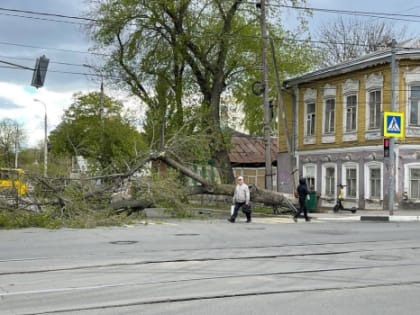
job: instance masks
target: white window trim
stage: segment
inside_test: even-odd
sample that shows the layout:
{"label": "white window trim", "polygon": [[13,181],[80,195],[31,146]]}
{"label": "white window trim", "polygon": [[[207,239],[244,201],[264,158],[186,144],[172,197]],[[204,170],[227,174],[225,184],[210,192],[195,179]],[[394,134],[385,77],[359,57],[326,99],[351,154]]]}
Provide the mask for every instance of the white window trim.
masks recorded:
{"label": "white window trim", "polygon": [[420,137],[420,127],[416,126],[409,126],[410,118],[410,113],[411,103],[410,99],[411,95],[411,86],[420,84],[420,67],[415,68],[409,71],[405,71],[403,75],[405,82],[406,92],[407,90],[406,97],[406,109],[405,114],[407,118],[405,120],[405,137]]}
{"label": "white window trim", "polygon": [[[323,119],[322,126],[323,124],[322,130],[323,135],[332,135],[336,133],[336,98],[334,97],[327,97],[329,98],[324,98],[323,103]],[[326,111],[327,105],[327,101],[330,101],[328,100],[333,100],[334,102],[334,122],[333,131],[327,131],[325,130],[327,118]]]}
{"label": "white window trim", "polygon": [[370,195],[371,190],[370,183],[370,169],[373,168],[380,168],[380,179],[381,177],[380,184],[381,189],[380,192],[380,200],[383,200],[383,162],[372,161],[367,163],[366,163],[364,168],[365,178],[364,177],[365,192],[369,193],[369,195],[366,194],[365,197],[366,199],[377,200],[372,198]]}
{"label": "white window trim", "polygon": [[[307,101],[309,102],[305,102],[305,108],[304,113],[305,111],[304,124],[304,131],[305,137],[315,137],[316,129],[316,102],[314,101]],[[308,133],[307,123],[308,117],[308,105],[311,105],[309,104],[314,104],[315,113],[314,128],[314,134],[310,135]]]}
{"label": "white window trim", "polygon": [[373,129],[369,129],[370,121],[370,106],[369,101],[370,103],[370,93],[372,93],[378,91],[380,92],[381,101],[380,105],[380,109],[379,112],[382,112],[383,110],[383,89],[381,88],[373,88],[371,89],[366,91],[366,131],[369,132],[374,132],[380,129],[380,127]]}
{"label": "white window trim", "polygon": [[[352,141],[357,140],[358,123],[357,125],[359,111],[358,110],[359,94],[358,96],[359,90],[359,81],[357,80],[347,79],[343,84],[342,90],[343,94],[343,141]],[[347,131],[347,97],[356,95],[356,129],[351,131]]]}
{"label": "white window trim", "polygon": [[[359,197],[359,179],[360,177],[359,166],[357,163],[351,162],[347,162],[342,165],[342,180],[341,184],[346,185],[347,180],[346,175],[347,177],[346,171],[347,169],[352,168],[352,169],[355,168],[356,170],[356,177],[357,175],[356,182],[356,197],[351,197],[351,199],[358,199]],[[347,196],[347,191],[348,190],[344,189],[344,196]]]}
{"label": "white window trim", "polygon": [[[335,181],[334,185],[336,188],[338,184],[337,181],[337,164],[333,163],[326,163],[322,165],[321,173],[322,179],[322,181],[320,182],[324,183],[325,175],[326,177],[326,169],[329,168],[334,168],[335,176]],[[322,196],[327,196],[326,193],[326,184],[322,185]],[[337,194],[337,189],[335,191]]]}
{"label": "white window trim", "polygon": [[[315,89],[309,88],[305,90],[304,95],[304,122],[303,120],[304,128],[304,144],[314,144],[316,140],[316,110],[317,106],[316,102],[317,96],[317,90]],[[308,135],[307,124],[307,114],[308,116],[307,108],[308,104],[315,104],[315,117],[314,134],[312,135]]]}
{"label": "white window trim", "polygon": [[[409,163],[404,165],[404,184],[403,193],[407,193],[407,194],[411,200],[410,195],[410,169],[415,168],[420,168],[420,163]],[[416,200],[418,200],[417,198]]]}
{"label": "white window trim", "polygon": [[381,97],[380,112],[384,111],[383,110],[383,75],[380,73],[375,73],[368,75],[365,77],[366,103],[366,129],[367,133],[376,131],[381,128],[373,129],[369,129],[370,114],[369,107],[369,97],[370,93],[379,90],[380,92]]}
{"label": "white window trim", "polygon": [[[302,170],[302,177],[304,178],[308,177],[308,175],[312,176],[312,174],[309,174],[308,170],[309,168],[313,168],[314,170],[314,174],[313,174],[315,186],[314,189],[316,192],[317,188],[317,165],[313,163],[306,163],[308,164],[304,164]],[[310,189],[309,186],[308,189]]]}
{"label": "white window trim", "polygon": [[420,86],[420,79],[419,81],[414,81],[409,83],[411,84],[407,84],[407,90],[406,88],[407,93],[407,97],[406,114],[407,119],[405,119],[406,122],[405,127],[413,128],[416,129],[420,129],[420,120],[418,123],[419,125],[410,125],[411,115],[410,117],[411,111],[411,90],[413,86]]}
{"label": "white window trim", "polygon": [[[334,143],[335,141],[335,137],[337,130],[336,131],[337,119],[336,111],[337,109],[337,100],[336,95],[337,91],[336,86],[328,84],[326,84],[323,88],[322,112],[322,143]],[[326,132],[325,129],[325,125],[327,117],[326,116],[326,101],[332,99],[334,99],[334,131],[332,132]]]}

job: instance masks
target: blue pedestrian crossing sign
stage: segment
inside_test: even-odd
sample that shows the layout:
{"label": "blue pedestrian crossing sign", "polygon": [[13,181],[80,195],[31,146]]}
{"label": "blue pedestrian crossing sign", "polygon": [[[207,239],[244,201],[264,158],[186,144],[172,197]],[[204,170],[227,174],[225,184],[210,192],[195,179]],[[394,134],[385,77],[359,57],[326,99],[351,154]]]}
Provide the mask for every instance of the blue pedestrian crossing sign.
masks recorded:
{"label": "blue pedestrian crossing sign", "polygon": [[403,113],[395,112],[384,112],[384,136],[387,137],[395,137],[402,138],[404,135],[404,115]]}

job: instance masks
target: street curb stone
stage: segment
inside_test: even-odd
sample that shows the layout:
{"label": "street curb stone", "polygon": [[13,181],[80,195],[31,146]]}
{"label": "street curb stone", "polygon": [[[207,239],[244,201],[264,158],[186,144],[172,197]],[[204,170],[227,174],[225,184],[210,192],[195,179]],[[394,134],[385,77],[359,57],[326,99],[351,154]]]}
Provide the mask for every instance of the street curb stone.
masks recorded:
{"label": "street curb stone", "polygon": [[420,216],[409,216],[411,215],[403,216],[393,215],[389,216],[379,215],[363,215],[362,216],[358,216],[336,217],[320,217],[316,218],[319,220],[334,221],[360,221],[381,222],[420,222]]}

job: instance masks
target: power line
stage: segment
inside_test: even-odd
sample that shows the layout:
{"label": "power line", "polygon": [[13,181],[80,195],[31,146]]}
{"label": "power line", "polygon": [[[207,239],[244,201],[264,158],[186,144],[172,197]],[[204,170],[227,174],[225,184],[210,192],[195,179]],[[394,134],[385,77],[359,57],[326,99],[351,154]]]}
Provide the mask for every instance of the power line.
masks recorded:
{"label": "power line", "polygon": [[[384,16],[391,17],[399,16],[404,17],[414,17],[420,19],[420,15],[406,14],[388,13],[368,11],[341,10],[335,9],[329,9],[310,7],[295,6],[278,4],[268,4],[271,6],[281,7],[299,10],[308,10],[332,13],[347,14],[374,17],[378,17],[380,18]],[[68,19],[73,19],[92,22],[97,22],[98,20],[89,18],[59,14],[36,11],[23,10],[4,8],[0,7],[0,11],[15,12],[36,15],[58,17]],[[307,42],[321,44],[347,45],[354,46],[365,47],[369,46],[369,44],[342,42],[331,42],[316,40],[309,40],[301,39],[287,38],[284,40],[294,40],[300,42]],[[26,16],[9,14],[12,16],[41,20],[45,20],[54,22],[58,22],[80,24],[86,25],[85,23],[73,22],[59,20],[38,18]],[[252,38],[260,40],[261,36],[254,35],[232,34],[224,34],[227,36],[245,38]],[[87,53],[95,55],[109,56],[109,55],[97,53],[76,51],[54,48],[45,48],[48,49],[52,49],[62,51],[80,53]],[[5,44],[33,48],[43,48],[39,47],[17,44],[0,42],[0,44]],[[247,2],[253,4],[257,4],[257,2]],[[0,13],[0,15],[9,15],[4,13]],[[221,36],[215,33],[214,36]],[[386,47],[385,45],[377,47]],[[407,48],[405,47],[397,47],[400,48]],[[414,22],[420,22],[420,21],[412,21]],[[202,37],[203,33],[199,36]]]}
{"label": "power line", "polygon": [[73,19],[86,21],[93,22],[97,22],[97,20],[89,18],[82,17],[76,16],[72,16],[60,14],[50,13],[38,11],[24,10],[14,9],[4,8],[0,7],[0,11],[14,12],[18,13],[22,13],[34,15],[38,15],[56,17],[68,19]]}
{"label": "power line", "polygon": [[[290,5],[276,4],[270,4],[270,6],[287,8],[291,9],[320,12],[339,14],[360,16],[375,17],[393,19],[407,21],[405,18],[413,18],[420,19],[420,15],[412,14],[391,13],[385,12],[365,11],[351,10],[331,9],[311,7],[306,7]],[[420,22],[419,20],[408,20],[414,22]]]}
{"label": "power line", "polygon": [[52,19],[36,17],[29,16],[25,16],[16,14],[0,13],[0,15],[5,16],[17,17],[22,18],[30,19],[35,20],[49,21],[54,22],[72,24],[83,25],[87,25],[87,23],[78,22],[61,20]]}
{"label": "power line", "polygon": [[[53,61],[50,60],[49,64],[54,64],[70,66],[82,67],[86,67],[82,64],[70,63],[65,62]],[[23,57],[19,57],[0,55],[0,58],[2,58],[16,60],[20,60],[31,61],[31,63],[34,59],[35,58]]]}
{"label": "power line", "polygon": [[59,51],[73,53],[86,54],[90,54],[94,55],[103,56],[109,57],[110,55],[105,54],[86,51],[81,51],[75,50],[65,49],[50,47],[33,46],[33,45],[22,44],[7,42],[1,42],[0,40],[0,45],[5,45],[21,47],[29,48],[44,49]]}

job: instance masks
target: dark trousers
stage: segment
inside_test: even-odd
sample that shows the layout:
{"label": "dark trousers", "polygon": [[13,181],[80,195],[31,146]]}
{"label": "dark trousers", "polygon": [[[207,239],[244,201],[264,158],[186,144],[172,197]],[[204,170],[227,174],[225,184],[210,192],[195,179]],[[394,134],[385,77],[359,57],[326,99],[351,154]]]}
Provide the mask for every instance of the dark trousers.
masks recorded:
{"label": "dark trousers", "polygon": [[235,220],[238,214],[239,209],[242,208],[242,212],[246,215],[247,221],[250,221],[251,219],[251,210],[249,205],[247,206],[245,202],[236,202],[234,206],[234,211],[231,217],[231,219]]}
{"label": "dark trousers", "polygon": [[305,219],[305,220],[309,220],[307,212],[306,203],[306,198],[303,200],[299,199],[299,212],[295,214],[295,218],[297,218],[303,211]]}
{"label": "dark trousers", "polygon": [[344,208],[343,204],[342,203],[342,199],[337,199],[337,202],[333,209],[334,212],[338,212],[339,210],[343,210]]}

